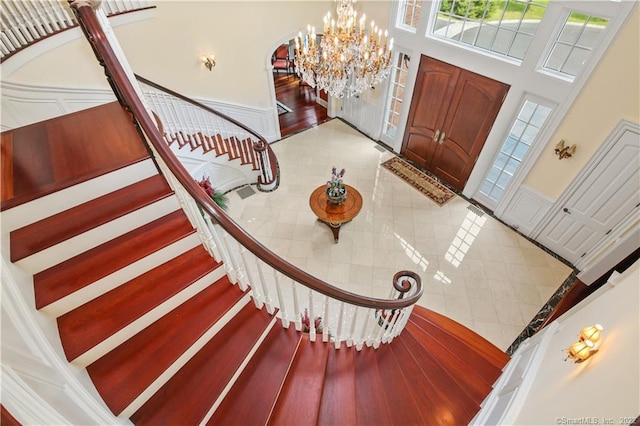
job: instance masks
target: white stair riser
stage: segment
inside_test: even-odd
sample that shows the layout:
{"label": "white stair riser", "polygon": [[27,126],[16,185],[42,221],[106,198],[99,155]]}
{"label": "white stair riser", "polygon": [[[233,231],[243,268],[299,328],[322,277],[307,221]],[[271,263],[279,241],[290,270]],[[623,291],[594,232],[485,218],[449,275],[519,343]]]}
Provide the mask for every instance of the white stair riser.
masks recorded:
{"label": "white stair riser", "polygon": [[158,174],[153,161],[149,159],[78,184],[15,207],[2,212],[2,232],[7,233],[97,198],[132,184],[136,182]]}
{"label": "white stair riser", "polygon": [[144,391],[127,407],[117,415],[120,417],[129,418],[152,396],[165,384],[200,350],[247,304],[251,301],[250,294],[247,294],[228,311],[205,333],[170,366]]}
{"label": "white stair riser", "polygon": [[219,279],[225,275],[225,268],[221,265],[213,271],[195,282],[131,323],[115,333],[72,361],[76,365],[85,367],[149,326],[166,314],[203,290],[213,284]]}
{"label": "white stair riser", "polygon": [[75,237],[69,239],[18,261],[14,263],[33,275],[58,264],[135,229],[178,209],[179,205],[175,196],[170,196],[95,228]]}
{"label": "white stair riser", "polygon": [[192,234],[143,258],[136,262],[130,264],[121,269],[74,292],[65,297],[54,302],[40,309],[43,312],[53,317],[58,317],[88,302],[160,265],[201,244],[200,240],[196,234]]}

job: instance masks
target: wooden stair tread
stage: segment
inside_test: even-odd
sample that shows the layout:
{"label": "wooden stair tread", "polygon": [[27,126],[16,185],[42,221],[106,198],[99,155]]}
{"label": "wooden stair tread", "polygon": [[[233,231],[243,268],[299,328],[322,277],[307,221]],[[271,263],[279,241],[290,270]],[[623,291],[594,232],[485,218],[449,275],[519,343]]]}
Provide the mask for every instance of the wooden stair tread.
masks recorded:
{"label": "wooden stair tread", "polygon": [[451,425],[468,424],[478,411],[480,402],[476,402],[463,391],[462,385],[454,382],[448,372],[429,355],[413,333],[405,329],[398,339],[398,343],[402,343],[404,348],[393,348],[398,351],[406,350],[416,362],[415,366],[407,362],[407,372],[412,371],[412,379],[416,385],[421,383],[424,387],[423,396],[434,402],[430,409],[434,411],[434,415],[438,414],[436,423],[440,422]]}
{"label": "wooden stair tread", "polygon": [[155,175],[133,184],[26,226],[15,230],[10,233],[10,249],[11,261],[15,262],[111,221],[168,196],[173,193],[162,175]]}
{"label": "wooden stair tread", "polygon": [[281,425],[316,425],[319,408],[319,403],[322,397],[328,350],[334,350],[331,345],[318,342],[311,342],[308,335],[303,335],[290,371],[286,379],[268,424]]}
{"label": "wooden stair tread", "polygon": [[114,413],[119,414],[140,394],[243,297],[244,293],[224,276],[215,283],[182,304],[158,320],[87,367],[87,371],[106,404]]}
{"label": "wooden stair tread", "polygon": [[[421,336],[420,341],[424,348],[429,351],[431,357],[445,369],[455,381],[465,384],[465,392],[471,396],[474,400],[481,400],[488,395],[491,390],[495,378],[488,383],[487,378],[492,376],[493,370],[488,372],[476,369],[473,361],[478,357],[472,352],[459,352],[454,348],[450,348],[449,343],[445,341],[440,341],[422,329],[423,332]],[[415,332],[415,323],[411,322],[407,324],[407,329]]]}
{"label": "wooden stair tread", "polygon": [[439,364],[429,351],[425,350],[425,346],[421,344],[421,340],[424,334],[422,330],[407,322],[407,326],[401,336],[403,343],[416,360],[430,382],[432,382],[439,393],[449,402],[448,406],[452,415],[455,415],[456,420],[460,419],[464,420],[458,424],[467,424],[479,409],[479,405],[482,400],[475,400],[464,391],[467,383],[459,383],[455,381],[447,370]]}
{"label": "wooden stair tread", "polygon": [[36,308],[39,309],[76,291],[86,286],[187,236],[195,232],[192,226],[182,210],[177,210],[171,213],[63,262],[35,275],[34,281]]}
{"label": "wooden stair tread", "polygon": [[[425,338],[429,338],[438,342],[450,352],[458,357],[463,361],[463,365],[468,365],[478,376],[490,385],[494,383],[495,379],[501,374],[501,367],[496,366],[484,356],[485,352],[491,353],[496,350],[495,346],[488,341],[482,346],[476,346],[469,342],[461,340],[447,332],[441,328],[419,317],[411,317],[409,322],[422,329],[425,333]],[[431,349],[431,345],[426,344],[425,348]]]}
{"label": "wooden stair tread", "polygon": [[463,326],[452,319],[426,308],[416,305],[411,313],[433,324],[438,328],[468,343],[473,348],[482,348],[482,353],[484,358],[495,366],[501,369],[509,362],[510,358],[507,354],[498,348],[482,336]]}
{"label": "wooden stair tread", "polygon": [[139,409],[129,418],[137,425],[156,425],[160,424],[175,425],[191,425],[200,423],[252,348],[269,325],[272,318],[265,310],[257,310],[252,303],[248,304],[182,368]]}
{"label": "wooden stair tread", "polygon": [[208,422],[207,425],[243,426],[248,425],[266,424],[273,409],[301,339],[301,334],[292,327],[285,329],[276,324],[267,336],[238,379]]}
{"label": "wooden stair tread", "polygon": [[392,424],[392,418],[383,389],[385,385],[381,378],[377,363],[376,350],[370,347],[364,347],[361,351],[357,352],[354,357],[356,392],[356,402],[355,406],[356,412],[357,424],[366,425],[372,425],[377,424],[384,425],[388,425]]}
{"label": "wooden stair tread", "polygon": [[[397,358],[402,361],[402,372],[407,380],[413,384],[414,396],[418,405],[422,410],[425,424],[437,426],[445,426],[469,423],[459,419],[471,419],[476,412],[467,409],[469,404],[461,404],[456,395],[444,393],[432,379],[438,378],[438,373],[431,376],[430,359],[424,358],[422,354],[413,354],[407,347],[413,343],[404,341],[411,338],[409,332],[403,332],[392,344],[393,351]],[[413,345],[418,345],[414,340]]]}
{"label": "wooden stair tread", "polygon": [[383,344],[376,351],[376,355],[381,379],[384,385],[380,391],[385,392],[387,403],[390,408],[390,412],[392,419],[392,424],[401,425],[421,425],[428,424],[422,416],[421,409],[417,404],[415,398],[416,389],[412,385],[414,384],[405,378],[403,374],[402,368],[399,363],[405,364],[404,362],[397,360],[391,345]]}
{"label": "wooden stair tread", "polygon": [[318,424],[323,425],[335,425],[339,424],[352,425],[356,424],[355,399],[355,355],[356,351],[354,347],[347,347],[343,342],[339,350],[333,349],[329,350],[323,392],[321,399],[318,417]]}
{"label": "wooden stair tread", "polygon": [[216,268],[219,264],[200,245],[177,257],[98,297],[63,315],[58,318],[58,327],[65,354],[70,361],[74,359],[170,298]]}

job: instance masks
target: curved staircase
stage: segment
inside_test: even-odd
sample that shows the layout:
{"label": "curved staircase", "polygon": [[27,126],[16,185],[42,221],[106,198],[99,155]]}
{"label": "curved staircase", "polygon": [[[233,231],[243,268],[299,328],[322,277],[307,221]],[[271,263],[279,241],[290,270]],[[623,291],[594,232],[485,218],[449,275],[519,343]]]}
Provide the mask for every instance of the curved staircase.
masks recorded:
{"label": "curved staircase", "polygon": [[[358,351],[343,344],[337,351],[333,343],[311,342],[306,334],[282,327],[278,320],[253,304],[250,297],[227,279],[223,267],[206,252],[163,177],[157,173],[151,159],[144,159],[97,178],[87,170],[88,180],[54,193],[54,203],[35,200],[3,210],[3,232],[10,230],[11,262],[32,275],[36,308],[56,319],[62,347],[69,362],[86,370],[110,411],[137,424],[344,424],[466,424],[472,419],[509,357],[477,334],[440,315],[416,305],[404,332],[390,344]],[[68,209],[65,200],[78,200]]]}

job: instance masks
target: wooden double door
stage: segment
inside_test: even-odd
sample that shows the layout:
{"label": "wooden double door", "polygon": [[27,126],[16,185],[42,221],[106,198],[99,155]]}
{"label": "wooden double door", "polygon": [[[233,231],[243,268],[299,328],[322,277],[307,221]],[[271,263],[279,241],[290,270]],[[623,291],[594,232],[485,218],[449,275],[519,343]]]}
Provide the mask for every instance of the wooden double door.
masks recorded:
{"label": "wooden double door", "polygon": [[417,77],[401,151],[405,157],[428,170],[436,176],[457,189],[463,189],[489,133],[510,86],[505,84],[426,56],[422,56]]}

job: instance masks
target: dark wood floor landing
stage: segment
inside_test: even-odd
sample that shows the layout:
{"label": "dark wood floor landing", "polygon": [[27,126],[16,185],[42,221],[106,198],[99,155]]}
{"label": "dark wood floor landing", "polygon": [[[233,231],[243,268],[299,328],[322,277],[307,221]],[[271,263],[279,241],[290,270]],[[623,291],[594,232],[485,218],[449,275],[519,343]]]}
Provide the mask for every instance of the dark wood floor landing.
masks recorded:
{"label": "dark wood floor landing", "polygon": [[71,186],[78,183],[110,172],[150,157],[147,150],[135,128],[131,124],[131,116],[116,102],[115,102],[1,133],[2,170],[0,174],[0,210],[4,210]]}

